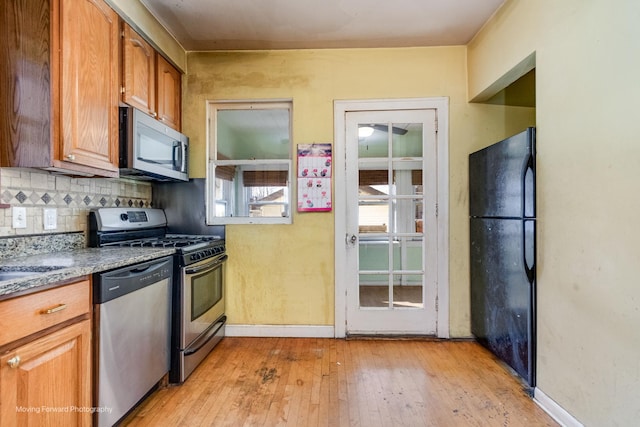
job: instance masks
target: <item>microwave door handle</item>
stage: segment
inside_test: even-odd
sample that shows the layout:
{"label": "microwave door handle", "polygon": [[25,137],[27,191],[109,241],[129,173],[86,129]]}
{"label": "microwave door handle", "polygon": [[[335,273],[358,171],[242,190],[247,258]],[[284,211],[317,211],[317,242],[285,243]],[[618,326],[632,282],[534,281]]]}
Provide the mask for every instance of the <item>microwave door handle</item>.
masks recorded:
{"label": "microwave door handle", "polygon": [[181,171],[182,167],[181,168],[182,160],[182,151],[180,145],[181,145],[179,141],[174,141],[173,145],[172,162],[174,171],[175,170]]}
{"label": "microwave door handle", "polygon": [[188,172],[187,171],[187,145],[183,143],[180,143],[181,153],[181,162],[180,171],[184,173]]}

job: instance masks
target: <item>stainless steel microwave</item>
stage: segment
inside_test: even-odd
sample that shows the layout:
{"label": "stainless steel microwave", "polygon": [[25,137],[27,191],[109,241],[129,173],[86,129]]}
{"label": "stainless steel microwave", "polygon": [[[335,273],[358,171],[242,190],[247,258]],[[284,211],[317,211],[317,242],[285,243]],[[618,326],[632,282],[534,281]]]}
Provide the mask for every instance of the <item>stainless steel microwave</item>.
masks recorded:
{"label": "stainless steel microwave", "polygon": [[188,137],[173,129],[145,113],[133,107],[120,107],[119,122],[120,151],[119,158],[120,176],[146,180],[165,181],[188,181],[187,159],[188,155]]}

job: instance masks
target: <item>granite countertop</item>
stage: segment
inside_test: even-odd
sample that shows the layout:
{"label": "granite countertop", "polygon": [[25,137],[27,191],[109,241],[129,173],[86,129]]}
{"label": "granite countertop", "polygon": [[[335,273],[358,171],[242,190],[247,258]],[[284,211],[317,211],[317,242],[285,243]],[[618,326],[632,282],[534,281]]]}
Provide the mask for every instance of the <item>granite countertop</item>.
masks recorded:
{"label": "granite countertop", "polygon": [[119,248],[87,248],[18,257],[0,260],[0,272],[21,271],[35,271],[32,275],[0,281],[0,300],[10,298],[15,292],[22,294],[26,291],[37,290],[36,288],[70,280],[78,277],[150,260],[174,254],[176,249],[170,248]]}

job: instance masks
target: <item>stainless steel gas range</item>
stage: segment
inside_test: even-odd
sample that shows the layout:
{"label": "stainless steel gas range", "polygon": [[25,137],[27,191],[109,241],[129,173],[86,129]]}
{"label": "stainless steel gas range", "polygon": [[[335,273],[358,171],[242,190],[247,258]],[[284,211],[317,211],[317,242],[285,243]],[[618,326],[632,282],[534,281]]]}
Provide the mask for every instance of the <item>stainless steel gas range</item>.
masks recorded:
{"label": "stainless steel gas range", "polygon": [[116,247],[120,246],[141,247],[175,247],[172,300],[171,365],[169,380],[173,383],[182,383],[223,337],[226,323],[224,290],[226,253],[224,240],[221,236],[203,235],[167,234],[167,221],[163,209],[137,208],[98,208],[90,212],[90,247]]}

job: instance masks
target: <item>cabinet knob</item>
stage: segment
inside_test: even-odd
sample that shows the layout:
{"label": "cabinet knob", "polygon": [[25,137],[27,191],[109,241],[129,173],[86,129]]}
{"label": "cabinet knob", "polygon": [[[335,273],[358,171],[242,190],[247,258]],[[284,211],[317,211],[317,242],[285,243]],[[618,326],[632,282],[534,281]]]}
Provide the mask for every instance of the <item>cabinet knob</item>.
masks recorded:
{"label": "cabinet knob", "polygon": [[66,158],[70,161],[74,161],[75,159],[75,155],[71,154],[67,155]]}
{"label": "cabinet knob", "polygon": [[15,356],[7,361],[8,366],[11,368],[17,368],[19,365],[21,361],[20,357],[19,356]]}

